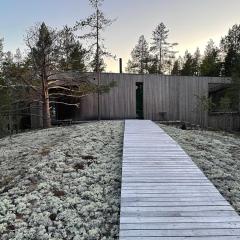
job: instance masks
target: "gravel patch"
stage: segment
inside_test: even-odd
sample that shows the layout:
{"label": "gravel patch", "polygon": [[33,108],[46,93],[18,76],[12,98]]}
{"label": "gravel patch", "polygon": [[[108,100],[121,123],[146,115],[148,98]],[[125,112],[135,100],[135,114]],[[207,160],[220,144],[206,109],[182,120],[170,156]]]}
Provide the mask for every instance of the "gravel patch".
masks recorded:
{"label": "gravel patch", "polygon": [[223,132],[204,131],[192,130],[182,130],[175,127],[160,125],[160,127],[168,133],[173,139],[177,141],[180,145],[192,158],[192,159],[199,167],[204,173],[236,210],[240,214],[240,137],[236,135]]}
{"label": "gravel patch", "polygon": [[15,240],[79,240],[118,239],[121,174],[122,144],[123,138],[123,122],[119,121],[110,122],[101,122],[58,128],[54,128],[21,134],[1,139],[0,144],[0,240],[6,240],[10,239]]}

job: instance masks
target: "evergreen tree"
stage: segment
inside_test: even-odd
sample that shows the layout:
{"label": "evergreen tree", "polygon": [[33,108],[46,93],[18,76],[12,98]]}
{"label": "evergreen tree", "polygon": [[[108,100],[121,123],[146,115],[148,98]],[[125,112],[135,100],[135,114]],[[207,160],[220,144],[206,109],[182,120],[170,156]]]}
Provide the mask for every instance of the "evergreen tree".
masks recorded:
{"label": "evergreen tree", "polygon": [[85,62],[86,56],[86,51],[79,42],[74,34],[72,29],[66,26],[59,33],[60,47],[61,45],[60,52],[60,69],[66,71],[72,70],[76,70],[80,72],[85,72],[86,70]]}
{"label": "evergreen tree", "polygon": [[0,64],[1,64],[4,53],[3,52],[3,38],[0,38]]}
{"label": "evergreen tree", "polygon": [[31,51],[30,56],[35,79],[40,81],[41,91],[41,100],[43,105],[42,109],[43,117],[43,125],[45,129],[51,126],[50,106],[49,87],[48,82],[50,74],[51,76],[52,71],[56,70],[57,49],[56,42],[57,36],[55,31],[49,29],[43,21],[40,27],[28,33],[28,38],[27,44]]}
{"label": "evergreen tree", "polygon": [[[5,53],[3,58],[1,62],[1,66],[0,89],[0,122],[5,122],[5,127],[1,130],[6,133],[6,121],[8,124],[8,131],[12,132],[12,130],[17,130],[17,127],[23,117],[22,112],[22,108],[27,109],[28,105],[24,104],[24,100],[21,99],[26,99],[26,93],[28,89],[24,84],[19,84],[26,71],[25,66],[20,58],[20,49],[15,52],[18,53],[18,58],[10,52]],[[0,123],[0,125],[4,125]]]}
{"label": "evergreen tree", "polygon": [[[56,31],[52,30],[43,23],[42,22],[41,26],[34,29],[28,34],[27,43],[30,49],[30,59],[31,67],[28,69],[32,72],[34,83],[27,82],[29,87],[30,85],[36,96],[36,101],[41,102],[42,104],[43,125],[46,129],[51,125],[50,104],[59,104],[69,106],[79,107],[80,100],[83,95],[85,96],[89,94],[108,91],[112,85],[103,85],[99,87],[95,84],[90,82],[87,77],[83,79],[81,76],[71,79],[67,79],[58,72],[66,69],[61,69],[61,64],[59,64],[59,60],[64,56],[68,67],[74,68],[71,63],[72,55],[74,52],[71,46],[68,49],[68,56],[63,54],[62,49],[62,45],[60,44],[59,35]],[[65,98],[67,98],[72,101],[67,102]],[[71,44],[65,44],[68,48]],[[66,49],[63,53],[66,54]]]}
{"label": "evergreen tree", "polygon": [[183,64],[181,72],[181,75],[186,76],[199,76],[200,64],[200,60],[201,58],[199,49],[197,47],[197,49],[193,55],[187,51],[186,50],[185,55],[183,60]]}
{"label": "evergreen tree", "polygon": [[75,46],[73,48],[69,56],[69,70],[75,70],[81,72],[86,72],[86,67],[85,63],[86,51],[78,41]]}
{"label": "evergreen tree", "polygon": [[193,56],[194,61],[193,66],[194,69],[195,67],[194,74],[195,76],[199,76],[200,74],[201,57],[201,55],[200,50],[201,49],[197,48]]}
{"label": "evergreen tree", "polygon": [[5,88],[6,84],[3,74],[3,55],[4,57],[3,48],[3,39],[0,39],[0,113],[0,137],[3,136],[4,132],[4,128],[6,123],[6,118],[3,116],[2,111],[5,110],[5,106],[8,106],[9,104],[9,97],[8,93]]}
{"label": "evergreen tree", "polygon": [[144,73],[148,73],[149,69],[150,56],[148,43],[147,42],[144,36],[142,34],[139,39],[137,44],[132,51],[131,54],[132,59],[128,61],[127,70],[128,72],[144,74]]}
{"label": "evergreen tree", "polygon": [[[109,57],[113,57],[111,53],[107,51],[105,46],[104,43],[104,39],[102,38],[102,34],[105,29],[113,23],[113,20],[106,18],[103,11],[101,9],[102,4],[105,0],[89,0],[90,4],[92,7],[94,11],[94,13],[92,14],[84,20],[77,22],[75,26],[75,30],[87,28],[89,29],[89,32],[81,36],[81,38],[86,39],[87,39],[90,44],[89,48],[89,52],[91,52],[92,53],[90,66],[97,74],[97,79],[98,87],[100,90],[100,74],[102,70],[104,70],[105,66],[104,61],[104,57],[108,56]],[[98,92],[98,120],[100,120],[100,92]]]}
{"label": "evergreen tree", "polygon": [[234,70],[238,64],[238,60],[240,53],[240,25],[235,25],[229,30],[228,35],[226,35],[221,41],[221,48],[225,56],[224,66],[224,70],[223,74],[226,76],[231,76]]}
{"label": "evergreen tree", "polygon": [[154,74],[158,73],[159,66],[159,62],[158,57],[157,55],[153,56],[150,55],[150,61],[148,69],[148,71],[150,74]]}
{"label": "evergreen tree", "polygon": [[192,54],[187,51],[186,50],[185,55],[183,59],[183,66],[181,71],[181,75],[184,76],[193,76],[195,72],[195,68],[194,59],[192,55]]}
{"label": "evergreen tree", "polygon": [[200,68],[200,75],[203,76],[215,77],[220,76],[221,64],[219,58],[219,50],[215,45],[213,41],[214,40],[209,40],[205,49],[205,51]]}
{"label": "evergreen tree", "polygon": [[181,68],[179,59],[178,59],[174,61],[173,68],[171,72],[171,76],[172,75],[178,76],[181,75]]}
{"label": "evergreen tree", "polygon": [[231,29],[229,29],[228,35],[227,35],[221,39],[221,45],[220,43],[221,49],[224,57],[224,68],[222,72],[222,75],[230,77],[232,77],[232,83],[228,89],[226,91],[224,99],[229,99],[230,101],[230,105],[229,110],[234,110],[239,111],[240,103],[240,94],[239,96],[240,88],[240,35],[240,25],[235,24]]}
{"label": "evergreen tree", "polygon": [[152,47],[150,48],[151,52],[158,56],[158,69],[159,70],[156,72],[161,74],[165,72],[165,69],[167,61],[173,57],[175,55],[176,51],[173,51],[174,46],[178,45],[176,44],[178,43],[171,43],[167,42],[169,31],[164,24],[165,23],[160,23],[153,32],[153,38]]}
{"label": "evergreen tree", "polygon": [[23,58],[22,54],[19,48],[18,47],[14,55],[14,61],[18,64],[20,64],[22,62]]}
{"label": "evergreen tree", "polygon": [[113,23],[113,20],[106,18],[103,11],[101,9],[102,4],[105,0],[89,0],[90,4],[92,7],[94,11],[94,13],[92,14],[84,20],[78,21],[75,26],[74,29],[76,30],[89,29],[89,32],[84,34],[79,37],[82,39],[88,40],[89,48],[88,52],[91,54],[91,60],[90,65],[92,69],[93,70],[98,73],[105,69],[104,57],[113,57],[111,53],[107,51],[105,46],[104,43],[104,39],[102,38],[102,34],[105,29]]}
{"label": "evergreen tree", "polygon": [[[90,65],[90,66],[94,73],[95,72],[104,72],[106,68],[106,64],[105,63],[102,54],[101,56],[101,52],[98,57],[95,53],[95,57],[91,60]],[[97,67],[98,65],[98,69]]]}

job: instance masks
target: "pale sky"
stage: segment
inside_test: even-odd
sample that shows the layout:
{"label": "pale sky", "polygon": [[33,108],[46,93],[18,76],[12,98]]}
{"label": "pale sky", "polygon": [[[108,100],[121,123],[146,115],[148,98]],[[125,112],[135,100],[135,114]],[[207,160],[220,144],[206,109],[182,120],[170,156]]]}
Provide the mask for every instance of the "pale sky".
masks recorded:
{"label": "pale sky", "polygon": [[[169,36],[169,41],[180,43],[176,49],[182,56],[187,48],[193,53],[198,46],[203,51],[207,41],[211,38],[218,44],[221,37],[227,34],[228,29],[234,24],[240,24],[240,0],[106,0],[103,6],[103,10],[110,18],[117,18],[113,25],[107,29],[104,35],[106,39],[106,45],[109,50],[119,58],[123,58],[124,68],[129,58],[131,51],[136,44],[139,36],[143,34],[150,43],[151,41],[151,33],[158,23],[163,22],[167,26],[170,31]],[[44,21],[50,26],[60,28],[65,25],[73,26],[75,22],[88,16],[92,11],[87,0],[0,0],[0,37],[4,37],[5,40],[4,45],[5,51],[15,51],[16,48],[25,49],[23,37],[27,29],[36,23]],[[118,61],[107,60],[107,71],[118,72]]]}

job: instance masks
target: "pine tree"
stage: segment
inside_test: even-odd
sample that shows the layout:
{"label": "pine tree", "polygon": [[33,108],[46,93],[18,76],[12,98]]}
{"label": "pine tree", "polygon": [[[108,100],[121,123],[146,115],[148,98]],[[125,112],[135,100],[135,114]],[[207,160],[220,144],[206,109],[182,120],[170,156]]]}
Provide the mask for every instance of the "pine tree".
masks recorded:
{"label": "pine tree", "polygon": [[[100,75],[101,71],[105,68],[104,59],[104,57],[108,56],[109,57],[113,57],[113,56],[110,52],[106,50],[106,48],[104,44],[104,39],[102,38],[102,34],[105,29],[113,23],[113,20],[106,18],[103,11],[101,9],[102,4],[105,0],[89,0],[90,4],[92,7],[94,11],[94,13],[92,14],[84,20],[77,22],[75,26],[75,30],[88,28],[89,32],[79,37],[88,40],[90,47],[89,45],[89,50],[92,54],[90,66],[91,66],[92,70],[97,73],[97,77],[98,87],[100,90]],[[100,92],[98,92],[98,120],[100,120]]]}
{"label": "pine tree", "polygon": [[183,64],[181,72],[181,75],[186,76],[199,76],[200,66],[200,61],[201,57],[199,49],[197,47],[197,49],[193,55],[187,51],[186,50],[185,55],[183,60]]}
{"label": "pine tree", "polygon": [[94,11],[94,13],[92,14],[84,20],[78,21],[73,29],[78,30],[87,29],[90,31],[80,36],[81,39],[84,39],[88,41],[89,47],[89,51],[91,54],[91,61],[90,65],[92,68],[92,70],[96,70],[96,72],[100,72],[101,69],[104,69],[105,64],[104,63],[104,57],[113,57],[113,56],[110,52],[106,50],[106,48],[104,44],[104,39],[102,38],[102,34],[105,30],[108,27],[112,24],[114,20],[106,18],[103,11],[101,9],[102,4],[105,0],[89,0],[90,4],[92,7]]}
{"label": "pine tree", "polygon": [[152,56],[151,54],[150,57],[150,61],[148,69],[148,71],[150,74],[154,74],[158,73],[159,65],[158,55]]}
{"label": "pine tree", "polygon": [[75,46],[73,48],[69,56],[69,70],[72,70],[80,72],[86,72],[85,58],[86,56],[86,50],[84,49],[83,48],[81,44],[77,42]]}
{"label": "pine tree", "polygon": [[238,64],[238,60],[240,53],[240,25],[235,25],[229,30],[228,35],[221,39],[221,49],[225,56],[224,66],[224,70],[223,74],[226,76],[231,76],[234,70]]}
{"label": "pine tree", "polygon": [[187,51],[186,50],[185,55],[183,59],[183,66],[181,71],[181,75],[184,76],[193,76],[195,71],[194,63],[194,59],[192,55],[192,54]]}
{"label": "pine tree", "polygon": [[32,41],[33,46],[28,45],[31,49],[31,57],[33,68],[35,71],[35,76],[40,78],[41,86],[41,92],[43,107],[43,125],[45,129],[51,126],[50,105],[50,101],[48,85],[48,78],[50,73],[54,68],[55,62],[55,46],[54,44],[56,36],[54,31],[49,30],[45,23],[43,22],[37,31],[37,36],[35,32],[31,32],[29,37]]}
{"label": "pine tree", "polygon": [[212,39],[210,39],[206,46],[204,54],[200,68],[200,75],[203,76],[215,77],[220,76],[221,64],[219,58],[219,50],[215,45]]}
{"label": "pine tree", "polygon": [[159,61],[158,65],[158,69],[157,73],[159,73],[161,74],[165,72],[165,68],[167,61],[173,57],[175,56],[176,51],[173,51],[174,46],[178,45],[176,44],[178,43],[171,43],[167,42],[169,31],[164,24],[165,23],[160,23],[153,32],[153,39],[152,46],[150,49],[153,54],[158,56],[158,61]]}
{"label": "pine tree", "polygon": [[23,58],[22,54],[19,48],[18,47],[14,55],[14,61],[18,64],[20,64],[22,62]]}
{"label": "pine tree", "polygon": [[102,57],[100,52],[100,56],[97,56],[95,53],[95,56],[90,63],[90,66],[94,73],[95,72],[104,72],[106,68],[106,65],[104,61],[103,56]]}
{"label": "pine tree", "polygon": [[194,74],[195,76],[199,76],[200,74],[201,57],[200,49],[198,48],[197,48],[193,56],[194,61],[193,66],[194,70]]}
{"label": "pine tree", "polygon": [[149,72],[149,65],[150,59],[149,46],[143,34],[142,36],[140,36],[137,44],[134,48],[131,53],[131,61],[130,59],[127,66],[127,70],[128,72],[144,74]]}
{"label": "pine tree", "polygon": [[85,50],[77,39],[77,38],[74,34],[72,29],[67,26],[65,26],[59,33],[59,39],[61,48],[60,49],[60,61],[59,59],[61,71],[62,70],[67,71],[71,70],[75,70],[81,72],[85,72],[86,70],[85,62],[87,51]]}
{"label": "pine tree", "polygon": [[181,75],[181,68],[179,59],[178,59],[174,61],[173,68],[171,72],[171,76],[172,75],[178,76]]}
{"label": "pine tree", "polygon": [[[6,84],[3,73],[3,55],[4,57],[3,48],[3,39],[0,39],[0,111],[1,113],[4,109],[5,111],[5,106],[9,106],[9,97],[8,93],[5,88]],[[6,123],[6,118],[2,115],[4,114],[0,113],[0,137],[3,136],[4,132],[5,125]]]}

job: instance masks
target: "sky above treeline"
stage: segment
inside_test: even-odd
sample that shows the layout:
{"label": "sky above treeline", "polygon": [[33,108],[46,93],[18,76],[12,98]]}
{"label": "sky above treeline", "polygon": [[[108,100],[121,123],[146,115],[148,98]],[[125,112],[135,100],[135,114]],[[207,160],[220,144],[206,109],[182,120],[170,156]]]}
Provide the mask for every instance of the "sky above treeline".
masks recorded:
{"label": "sky above treeline", "polygon": [[[165,24],[169,30],[169,41],[179,43],[176,49],[182,56],[186,49],[193,53],[198,46],[203,54],[207,41],[211,38],[218,44],[222,36],[226,35],[230,27],[234,24],[240,24],[240,0],[105,0],[102,8],[106,15],[117,20],[108,28],[104,34],[106,41],[106,45],[110,52],[123,59],[124,68],[129,58],[131,51],[138,41],[139,36],[143,34],[150,44],[152,31],[161,21]],[[0,0],[0,38],[4,37],[4,51],[14,51],[19,47],[22,51],[26,48],[23,40],[27,29],[35,24],[43,21],[48,25],[55,28],[61,28],[65,25],[73,26],[75,22],[88,16],[92,11],[87,0]],[[112,72],[119,72],[118,61],[108,59],[107,61],[107,71]]]}

